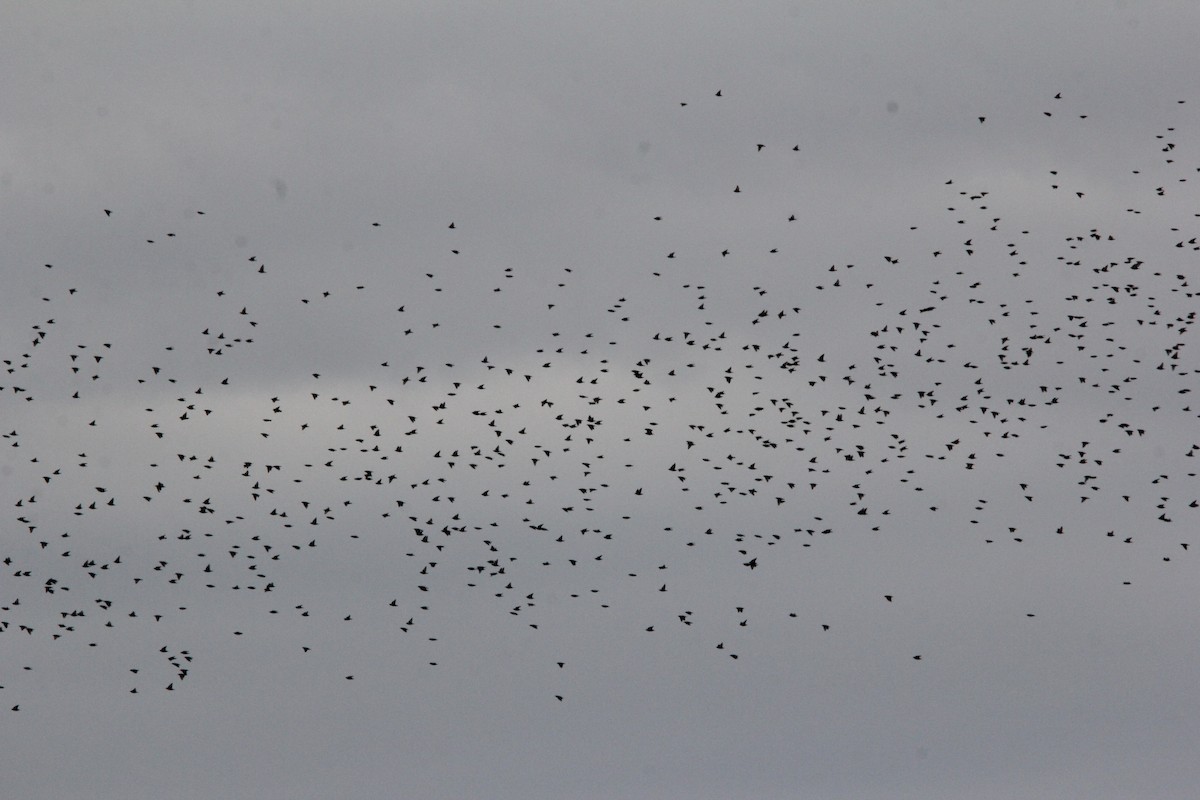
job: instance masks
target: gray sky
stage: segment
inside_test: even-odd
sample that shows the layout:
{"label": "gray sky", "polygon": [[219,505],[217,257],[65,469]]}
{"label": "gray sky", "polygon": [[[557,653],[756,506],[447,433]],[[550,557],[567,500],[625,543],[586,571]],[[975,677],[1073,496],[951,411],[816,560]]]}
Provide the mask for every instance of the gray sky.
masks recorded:
{"label": "gray sky", "polygon": [[0,34],[0,249],[0,444],[0,768],[8,795],[25,798],[1186,798],[1200,781],[1195,549],[1197,523],[1195,318],[1199,11],[1189,3],[961,3],[559,4],[45,4],[9,7]]}

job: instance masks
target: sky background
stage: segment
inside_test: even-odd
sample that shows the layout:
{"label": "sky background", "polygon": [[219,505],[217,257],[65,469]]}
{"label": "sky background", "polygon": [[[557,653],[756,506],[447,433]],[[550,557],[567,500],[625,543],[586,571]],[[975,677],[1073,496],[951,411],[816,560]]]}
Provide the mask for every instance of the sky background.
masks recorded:
{"label": "sky background", "polygon": [[25,798],[1090,798],[1187,798],[1200,783],[1196,534],[1196,289],[1200,7],[1182,2],[653,3],[47,3],[8,5],[0,31],[0,562],[0,769],[6,796]]}

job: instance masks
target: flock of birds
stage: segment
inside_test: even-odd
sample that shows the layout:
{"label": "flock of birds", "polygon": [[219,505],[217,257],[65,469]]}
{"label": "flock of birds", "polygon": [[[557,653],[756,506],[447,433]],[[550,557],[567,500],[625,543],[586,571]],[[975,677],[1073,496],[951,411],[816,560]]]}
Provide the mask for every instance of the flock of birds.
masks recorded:
{"label": "flock of birds", "polygon": [[[18,267],[37,288],[26,338],[0,352],[4,527],[0,531],[0,695],[18,712],[30,681],[53,664],[112,671],[110,684],[131,695],[181,691],[220,639],[268,639],[273,625],[287,631],[283,646],[302,660],[320,651],[331,629],[366,620],[403,645],[412,663],[363,663],[352,650],[332,656],[337,670],[313,669],[314,680],[351,681],[364,671],[439,669],[455,636],[546,637],[546,700],[568,702],[572,657],[555,651],[555,637],[579,628],[677,637],[684,650],[739,664],[761,652],[764,636],[821,647],[821,637],[855,635],[836,607],[807,597],[800,576],[814,563],[850,574],[875,541],[984,560],[1017,547],[1054,557],[1084,547],[1119,565],[1138,558],[1192,571],[1190,544],[1200,519],[1195,478],[1197,366],[1188,349],[1198,298],[1191,282],[1198,242],[1187,181],[1198,174],[1173,126],[1189,107],[1180,100],[1109,175],[1054,167],[1010,197],[972,176],[941,178],[920,190],[944,209],[888,234],[893,248],[832,263],[811,263],[795,209],[777,208],[775,220],[738,227],[763,175],[776,182],[808,154],[802,142],[744,142],[745,176],[709,188],[713,211],[704,242],[679,240],[688,211],[653,210],[624,248],[620,269],[515,262],[487,249],[465,217],[441,221],[441,259],[380,274],[350,264],[316,276],[293,267],[285,255],[236,249],[220,264],[187,265],[221,209],[195,210],[176,230],[148,232],[119,208],[95,210],[111,240],[155,253],[159,283],[124,297],[96,280],[120,264],[32,263]],[[1084,139],[1096,119],[1057,94],[1029,119]],[[869,591],[882,612],[920,615],[920,593],[880,584]],[[403,221],[357,221],[345,235],[391,247]],[[914,639],[900,659],[926,664],[939,656]],[[734,99],[717,94],[675,110],[686,116]],[[1080,220],[1071,230],[1046,231],[1047,220]],[[1053,609],[1023,608],[1030,624]],[[922,566],[931,583],[940,575],[936,560]]]}

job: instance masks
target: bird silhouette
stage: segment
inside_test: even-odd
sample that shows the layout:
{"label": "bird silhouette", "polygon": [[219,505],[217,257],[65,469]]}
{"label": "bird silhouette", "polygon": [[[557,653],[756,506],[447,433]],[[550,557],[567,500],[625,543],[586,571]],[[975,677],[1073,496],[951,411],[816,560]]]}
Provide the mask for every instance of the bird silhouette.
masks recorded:
{"label": "bird silhouette", "polygon": [[[759,109],[753,132],[716,145],[696,133],[750,107],[739,91],[718,106],[697,101],[670,129],[677,146],[713,147],[722,169],[670,166],[702,203],[631,187],[620,210],[578,223],[620,245],[618,256],[539,250],[549,223],[501,236],[465,201],[401,217],[385,207],[317,231],[342,261],[316,274],[268,230],[229,246],[232,204],[189,213],[184,199],[160,199],[186,220],[187,229],[105,209],[104,237],[120,237],[123,257],[92,271],[52,247],[12,263],[33,300],[12,309],[21,337],[0,340],[0,439],[5,451],[2,633],[11,658],[55,658],[83,682],[92,668],[136,676],[137,703],[179,703],[194,688],[193,672],[219,668],[205,652],[260,654],[285,650],[312,684],[365,693],[385,670],[410,692],[492,668],[498,651],[559,702],[599,666],[580,669],[570,637],[605,636],[632,659],[705,659],[740,677],[771,657],[791,667],[849,645],[890,664],[919,649],[945,665],[920,631],[945,608],[938,588],[967,582],[988,604],[951,610],[983,616],[1000,647],[1005,623],[1039,634],[1063,623],[1054,592],[1017,589],[995,577],[1014,564],[1056,564],[1067,584],[1082,574],[1117,604],[1158,576],[1167,584],[1189,567],[1199,504],[1195,491],[1196,291],[1191,269],[1200,234],[1184,225],[1194,167],[1185,161],[1189,117],[1172,101],[1128,119],[1132,150],[1093,148],[1104,117],[1068,91],[1051,112],[1028,106],[982,131],[975,109],[955,107],[955,127],[1004,169],[921,174],[888,202],[896,217],[875,230],[813,214],[814,185],[790,178],[775,160],[797,128]],[[993,147],[1010,125],[1080,143],[1073,163]],[[5,669],[8,697],[27,700],[43,677]],[[374,660],[350,644],[404,643]],[[833,146],[807,137],[805,151],[833,157]],[[388,252],[384,266],[358,254]]]}

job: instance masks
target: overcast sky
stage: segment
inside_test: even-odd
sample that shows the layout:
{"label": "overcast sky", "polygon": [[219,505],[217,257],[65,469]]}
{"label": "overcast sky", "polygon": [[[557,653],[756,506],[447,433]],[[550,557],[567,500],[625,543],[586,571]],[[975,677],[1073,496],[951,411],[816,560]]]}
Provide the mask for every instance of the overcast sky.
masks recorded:
{"label": "overcast sky", "polygon": [[0,508],[0,793],[13,798],[980,798],[1189,798],[1200,783],[1198,573],[1196,296],[1200,7],[1169,2],[470,3],[9,3],[0,30]]}

